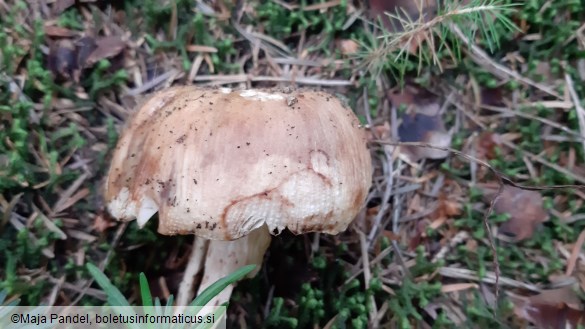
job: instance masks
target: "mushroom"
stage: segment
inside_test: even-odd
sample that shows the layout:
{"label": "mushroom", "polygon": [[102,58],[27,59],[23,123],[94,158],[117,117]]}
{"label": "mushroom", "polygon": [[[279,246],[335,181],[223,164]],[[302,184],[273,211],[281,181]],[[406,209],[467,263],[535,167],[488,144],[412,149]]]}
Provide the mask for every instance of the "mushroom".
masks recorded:
{"label": "mushroom", "polygon": [[[117,144],[107,178],[105,196],[107,207],[112,216],[123,221],[136,220],[141,228],[158,211],[158,232],[165,235],[196,234],[190,260],[179,290],[177,305],[185,305],[191,297],[194,278],[206,257],[200,291],[216,280],[247,264],[261,264],[272,234],[276,235],[286,228],[294,233],[319,232],[334,234],[344,231],[363,206],[371,183],[372,172],[370,155],[366,145],[366,135],[354,113],[331,94],[316,91],[211,89],[192,86],[170,88],[155,94],[139,105]],[[215,305],[229,301],[231,286],[213,301]]]}

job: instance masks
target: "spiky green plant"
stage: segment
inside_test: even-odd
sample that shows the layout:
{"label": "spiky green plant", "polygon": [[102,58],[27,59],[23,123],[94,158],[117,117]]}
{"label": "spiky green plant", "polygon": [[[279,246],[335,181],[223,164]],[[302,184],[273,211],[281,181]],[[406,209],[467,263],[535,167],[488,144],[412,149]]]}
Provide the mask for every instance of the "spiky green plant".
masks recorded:
{"label": "spiky green plant", "polygon": [[[420,74],[421,69],[426,66],[434,66],[442,70],[441,59],[446,58],[457,63],[461,58],[462,49],[467,42],[478,40],[480,46],[485,46],[491,53],[500,47],[501,38],[518,29],[510,19],[515,4],[506,4],[501,0],[473,0],[466,4],[462,4],[457,1],[451,0],[444,3],[443,7],[438,7],[436,16],[430,19],[426,17],[423,6],[419,5],[418,19],[414,19],[404,10],[398,10],[394,13],[385,13],[394,26],[394,31],[390,31],[384,28],[381,20],[377,23],[372,23],[373,28],[367,41],[358,41],[362,47],[363,51],[358,53],[355,58],[374,75],[378,75],[382,71],[387,70],[401,78],[409,71],[415,70]],[[461,35],[465,36],[464,40]]]}

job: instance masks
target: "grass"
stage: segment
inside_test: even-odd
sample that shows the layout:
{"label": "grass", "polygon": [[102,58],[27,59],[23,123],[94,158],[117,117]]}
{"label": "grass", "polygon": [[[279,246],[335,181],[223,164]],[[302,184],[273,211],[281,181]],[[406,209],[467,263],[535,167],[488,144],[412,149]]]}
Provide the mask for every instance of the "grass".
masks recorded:
{"label": "grass", "polygon": [[[54,3],[46,6],[13,0],[0,4],[0,106],[0,291],[6,291],[7,302],[19,299],[22,305],[53,304],[101,305],[107,301],[103,284],[88,285],[92,277],[85,264],[96,263],[129,304],[141,304],[147,282],[152,298],[166,302],[175,294],[191,238],[158,236],[154,220],[141,230],[132,222],[124,229],[106,213],[100,193],[110,154],[123,123],[144,94],[171,84],[221,84],[234,87],[270,87],[275,77],[287,82],[294,77],[313,88],[322,88],[343,97],[366,124],[379,125],[389,120],[393,111],[406,112],[388,105],[386,91],[408,85],[429,91],[435,102],[445,107],[444,120],[454,135],[451,147],[473,155],[482,151],[477,136],[483,132],[514,135],[513,142],[496,146],[488,163],[513,179],[526,185],[584,184],[585,168],[582,140],[574,137],[585,134],[575,104],[566,94],[571,87],[581,100],[585,96],[583,64],[585,51],[583,2],[534,0],[518,3],[507,0],[495,4],[511,10],[498,11],[495,21],[483,14],[457,21],[443,20],[427,32],[443,37],[444,48],[423,43],[416,53],[400,52],[400,47],[379,52],[393,38],[378,38],[361,1],[246,1],[237,4],[178,1],[139,1],[79,3],[55,14]],[[387,159],[379,145],[371,146],[377,173],[364,218],[340,236],[282,235],[274,239],[260,275],[237,285],[228,313],[228,327],[303,328],[366,328],[376,322],[389,328],[520,327],[529,325],[515,315],[511,296],[535,294],[525,286],[547,289],[563,284],[562,278],[579,283],[583,298],[585,265],[580,257],[571,275],[565,275],[578,237],[585,230],[583,192],[578,190],[541,191],[550,219],[538,227],[531,238],[517,243],[498,238],[495,242],[501,278],[513,280],[513,284],[502,284],[497,300],[489,274],[494,272],[493,252],[482,220],[488,205],[474,182],[494,182],[486,170],[458,157],[422,162],[417,170],[399,159]],[[78,40],[78,34],[120,37],[126,48],[84,67],[72,63],[63,47],[63,39]],[[465,27],[480,20],[493,32],[463,39],[444,27],[451,22]],[[380,211],[383,227],[363,254],[359,231],[368,236]],[[459,214],[442,215],[438,209],[445,206],[438,195],[445,195],[461,209]],[[338,41],[349,40],[363,46],[358,53],[343,53]],[[53,59],[64,60],[74,73],[66,75],[47,64]],[[493,230],[509,218],[493,213],[489,218]],[[470,40],[489,54],[485,59],[465,43]],[[385,208],[384,191],[389,185],[395,192]],[[390,161],[398,175],[384,179]],[[55,36],[54,27],[67,29],[71,36]],[[378,60],[375,71],[364,70],[371,58]],[[76,46],[75,55],[80,56],[87,46]],[[512,74],[491,64],[496,63],[518,74]],[[463,271],[472,271],[478,278],[470,279]],[[573,85],[566,83],[565,73],[572,78]],[[455,61],[446,47],[458,54]]]}

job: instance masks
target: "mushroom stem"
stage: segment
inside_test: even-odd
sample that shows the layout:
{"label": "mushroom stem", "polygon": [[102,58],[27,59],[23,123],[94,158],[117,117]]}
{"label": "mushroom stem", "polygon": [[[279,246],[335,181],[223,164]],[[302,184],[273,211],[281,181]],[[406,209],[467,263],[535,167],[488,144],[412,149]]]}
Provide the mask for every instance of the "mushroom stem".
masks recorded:
{"label": "mushroom stem", "polygon": [[189,260],[182,280],[179,287],[176,306],[184,306],[188,305],[193,294],[194,278],[203,267],[203,261],[207,252],[210,240],[195,236]]}
{"label": "mushroom stem", "polygon": [[[210,241],[205,261],[204,271],[204,275],[198,289],[198,295],[209,286],[219,279],[227,276],[243,266],[254,264],[261,265],[263,261],[264,255],[270,244],[271,236],[266,225],[265,225],[253,231],[248,235],[236,240],[230,241],[222,241],[214,240]],[[232,284],[227,287],[206,304],[212,306],[218,306],[229,301],[234,285]],[[261,267],[259,266],[247,276],[251,278],[257,274]]]}

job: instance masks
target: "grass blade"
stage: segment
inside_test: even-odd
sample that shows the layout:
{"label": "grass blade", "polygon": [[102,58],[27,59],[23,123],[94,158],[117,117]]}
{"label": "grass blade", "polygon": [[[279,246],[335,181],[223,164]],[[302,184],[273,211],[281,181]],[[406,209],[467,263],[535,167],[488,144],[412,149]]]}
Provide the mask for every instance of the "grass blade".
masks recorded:
{"label": "grass blade", "polygon": [[139,276],[140,287],[143,306],[152,307],[154,306],[152,296],[147,279],[144,273],[141,272]]}
{"label": "grass blade", "polygon": [[127,300],[122,294],[111,282],[94,264],[88,263],[86,267],[97,283],[103,289],[107,296],[107,302],[112,306],[130,306]]}
{"label": "grass blade", "polygon": [[239,269],[227,276],[217,281],[211,285],[206,289],[198,296],[195,299],[189,306],[204,306],[215,296],[221,292],[224,288],[233,283],[241,279],[255,269],[256,265],[252,264],[243,267]]}

